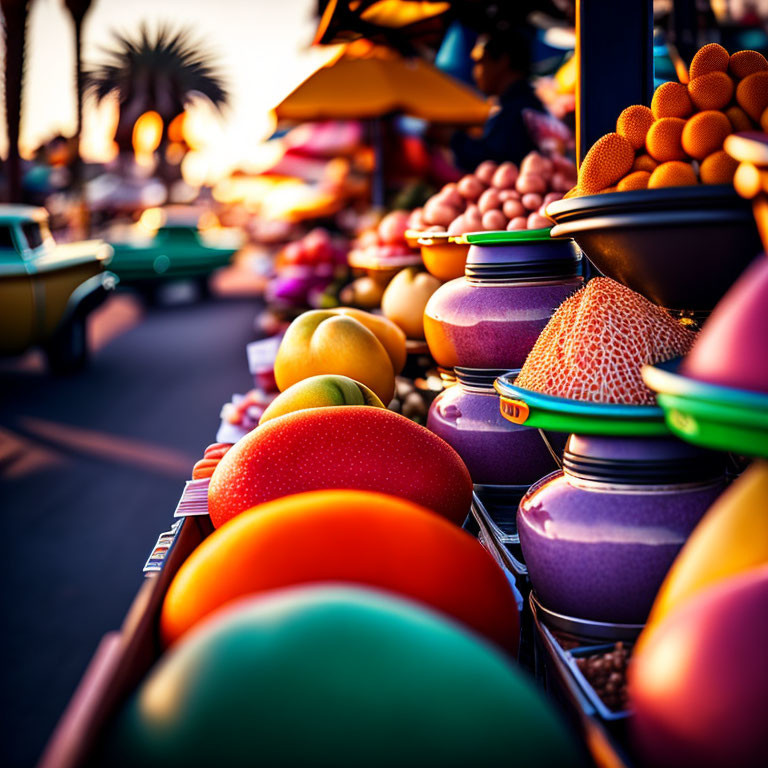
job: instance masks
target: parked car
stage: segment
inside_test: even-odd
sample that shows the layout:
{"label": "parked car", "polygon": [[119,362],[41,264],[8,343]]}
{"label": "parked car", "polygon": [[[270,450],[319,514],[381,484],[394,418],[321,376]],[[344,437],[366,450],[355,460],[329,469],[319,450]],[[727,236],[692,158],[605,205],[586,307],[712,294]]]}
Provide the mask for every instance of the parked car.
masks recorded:
{"label": "parked car", "polygon": [[138,226],[131,229],[126,237],[108,237],[115,254],[109,267],[119,276],[122,285],[134,285],[149,298],[153,298],[155,289],[161,281],[176,279],[192,279],[197,283],[203,295],[208,294],[210,274],[216,269],[228,265],[242,243],[242,235],[234,230],[201,231],[199,224],[203,212],[195,207],[169,206],[146,210]]}
{"label": "parked car", "polygon": [[87,314],[100,304],[117,283],[116,275],[104,269],[112,255],[111,247],[99,239],[65,244],[55,243],[48,226],[48,214],[46,209],[19,205],[0,205],[0,355],[18,355],[33,347],[43,347],[52,372],[72,372],[83,368],[88,358],[86,324]]}

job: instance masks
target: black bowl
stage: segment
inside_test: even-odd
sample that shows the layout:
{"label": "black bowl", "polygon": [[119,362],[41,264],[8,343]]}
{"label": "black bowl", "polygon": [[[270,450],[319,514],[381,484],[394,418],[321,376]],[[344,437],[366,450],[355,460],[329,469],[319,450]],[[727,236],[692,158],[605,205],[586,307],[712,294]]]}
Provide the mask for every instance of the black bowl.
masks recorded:
{"label": "black bowl", "polygon": [[550,235],[573,237],[589,259],[603,274],[620,282],[667,309],[708,313],[758,253],[762,250],[750,203],[740,198],[730,186],[703,185],[605,194],[559,200],[547,206],[547,214],[557,222]]}

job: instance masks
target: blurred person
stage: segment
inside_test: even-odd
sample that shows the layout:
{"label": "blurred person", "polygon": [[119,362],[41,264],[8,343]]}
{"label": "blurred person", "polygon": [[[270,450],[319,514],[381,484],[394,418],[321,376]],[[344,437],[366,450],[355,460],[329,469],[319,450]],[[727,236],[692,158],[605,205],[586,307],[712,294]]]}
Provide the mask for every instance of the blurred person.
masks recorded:
{"label": "blurred person", "polygon": [[485,94],[496,98],[498,106],[486,122],[480,136],[475,137],[465,132],[457,132],[451,137],[450,144],[457,166],[468,172],[474,170],[482,161],[490,159],[499,162],[510,160],[519,163],[525,155],[536,148],[526,127],[523,115],[525,109],[545,111],[530,83],[530,46],[525,32],[520,28],[500,34],[481,36],[470,54],[473,61],[473,77],[479,89]]}

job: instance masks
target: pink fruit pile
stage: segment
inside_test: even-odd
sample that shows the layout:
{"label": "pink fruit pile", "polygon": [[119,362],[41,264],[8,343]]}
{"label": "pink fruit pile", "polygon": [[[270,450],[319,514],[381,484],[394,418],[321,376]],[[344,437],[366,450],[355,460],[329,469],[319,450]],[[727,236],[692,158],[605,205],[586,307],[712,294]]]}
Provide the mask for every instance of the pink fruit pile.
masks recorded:
{"label": "pink fruit pile", "polygon": [[289,243],[284,249],[280,257],[280,262],[287,266],[309,266],[346,264],[346,248],[344,244],[334,240],[328,231],[322,228],[317,228],[312,230],[304,237]]}
{"label": "pink fruit pile", "polygon": [[409,226],[409,212],[402,210],[396,210],[386,215],[375,229],[366,230],[359,235],[348,255],[350,265],[354,266],[365,264],[385,265],[389,264],[406,266],[410,262],[416,263],[419,259],[418,252],[406,244],[405,233]]}
{"label": "pink fruit pile", "polygon": [[536,229],[550,227],[554,223],[545,214],[545,208],[551,202],[559,199],[576,184],[577,172],[575,165],[569,160],[560,156],[545,157],[537,152],[531,152],[523,160],[519,167],[510,161],[498,164],[492,161],[483,161],[473,173],[463,177],[457,184],[449,183],[438,193],[427,201],[423,209],[415,209],[409,223],[413,229],[447,230],[452,236],[482,230],[492,231]]}
{"label": "pink fruit pile", "polygon": [[244,395],[234,395],[232,401],[223,405],[220,416],[222,420],[243,430],[248,431],[256,428],[263,413],[271,402],[275,399],[277,393],[266,393],[258,389],[253,389]]}

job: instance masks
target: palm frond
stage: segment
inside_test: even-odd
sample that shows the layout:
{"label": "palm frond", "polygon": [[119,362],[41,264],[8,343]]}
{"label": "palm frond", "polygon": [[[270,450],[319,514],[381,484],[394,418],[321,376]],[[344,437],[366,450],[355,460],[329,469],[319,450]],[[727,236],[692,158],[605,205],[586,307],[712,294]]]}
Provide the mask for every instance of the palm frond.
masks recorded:
{"label": "palm frond", "polygon": [[210,56],[188,28],[175,29],[169,24],[162,24],[153,32],[143,23],[135,37],[115,31],[112,46],[103,50],[107,58],[103,63],[86,71],[85,76],[86,92],[99,102],[114,93],[122,105],[129,102],[138,92],[142,92],[147,102],[147,109],[155,109],[162,114],[169,111],[165,104],[174,103],[174,109],[186,107],[197,98],[204,98],[219,110],[228,103],[229,94],[223,78]]}

